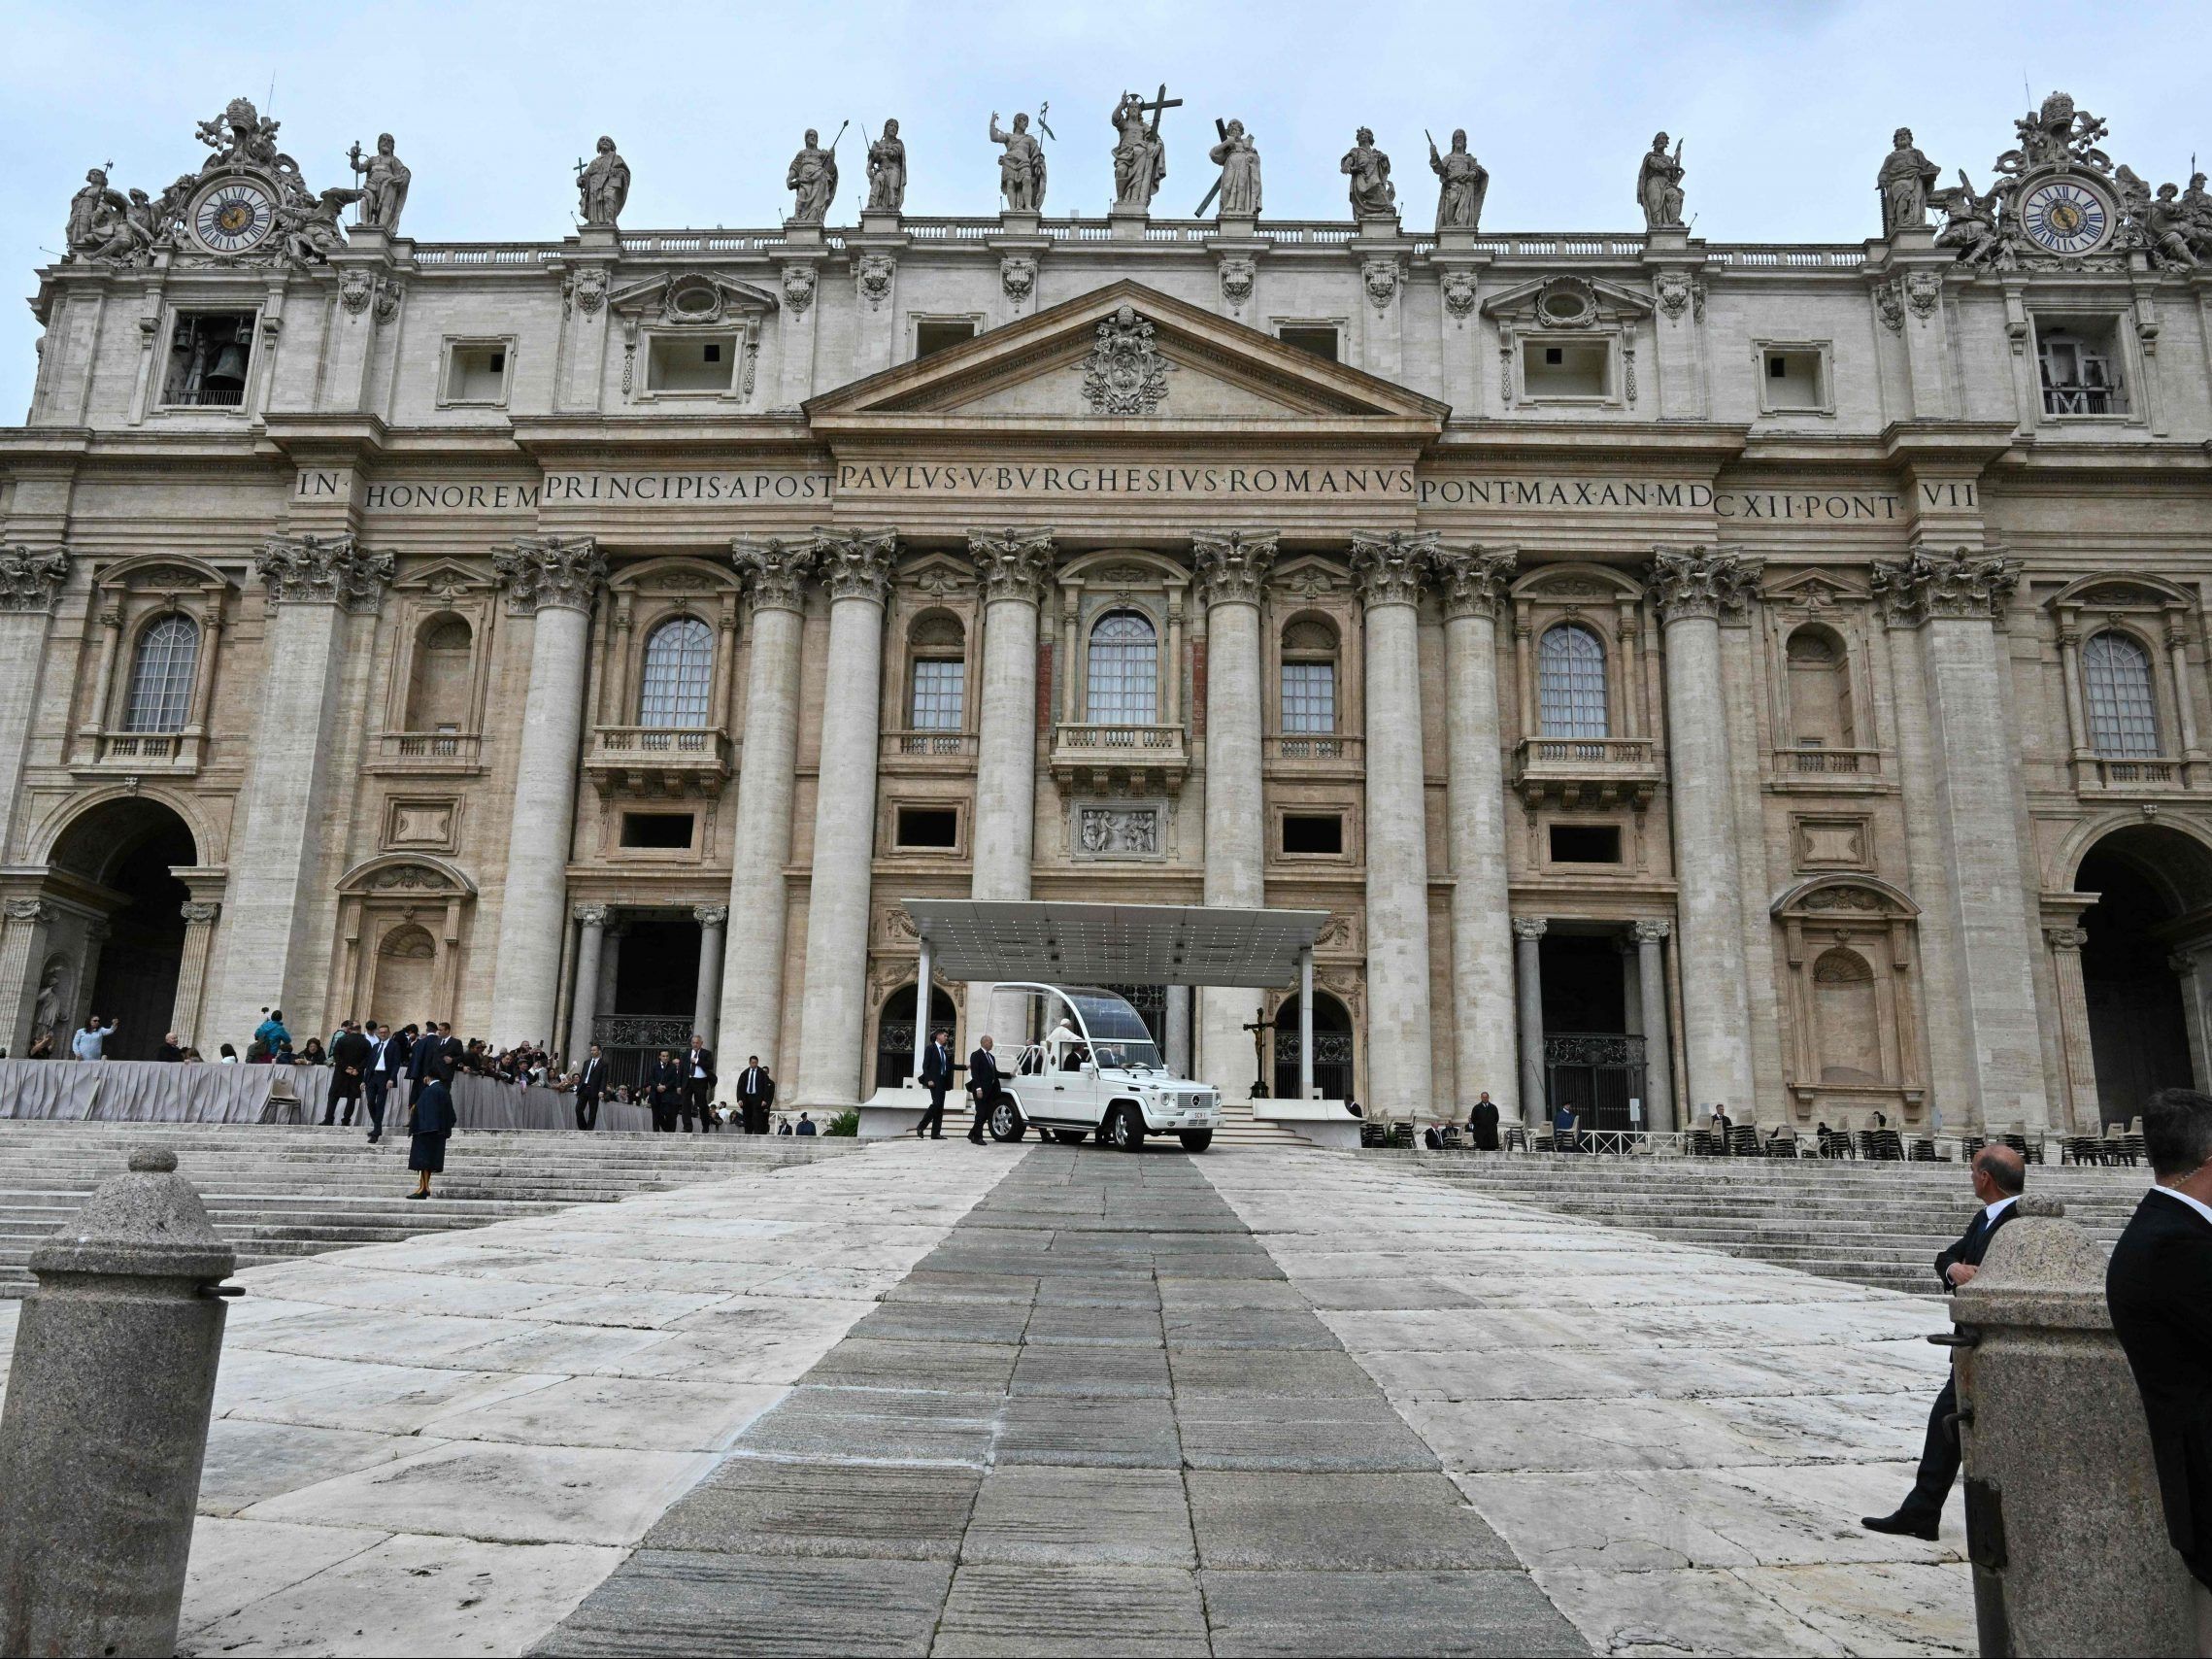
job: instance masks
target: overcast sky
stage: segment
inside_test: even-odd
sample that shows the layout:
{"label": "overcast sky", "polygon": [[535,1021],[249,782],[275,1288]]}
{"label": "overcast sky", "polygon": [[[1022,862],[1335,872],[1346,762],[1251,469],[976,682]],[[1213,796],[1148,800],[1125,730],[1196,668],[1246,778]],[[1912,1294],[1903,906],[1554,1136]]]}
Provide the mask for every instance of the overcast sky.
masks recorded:
{"label": "overcast sky", "polygon": [[[987,118],[1051,104],[1049,214],[1101,216],[1112,196],[1108,113],[1125,85],[1188,100],[1165,117],[1169,172],[1155,211],[1188,216],[1214,178],[1204,153],[1216,117],[1239,117],[1258,140],[1269,218],[1349,217],[1337,160],[1362,123],[1392,155],[1407,224],[1428,224],[1435,201],[1423,134],[1463,125],[1491,175],[1486,230],[1625,229],[1640,223],[1631,193],[1638,158],[1658,127],[1683,137],[1693,233],[1718,241],[1859,241],[1879,225],[1872,180],[1894,126],[1907,123],[1949,180],[1961,165],[1981,184],[2031,100],[2060,85],[2112,125],[2106,149],[2151,180],[2185,182],[2193,150],[2212,151],[2202,82],[2208,14],[2202,0],[2116,5],[1850,0],[1767,4],[1361,3],[1016,0],[753,6],[617,0],[536,0],[531,4],[26,4],[0,0],[0,85],[9,163],[0,183],[0,262],[25,296],[59,249],[68,201],[87,166],[112,160],[116,186],[156,189],[205,157],[192,128],[243,93],[283,120],[282,142],[315,188],[348,182],[347,148],[389,129],[415,177],[402,229],[419,240],[556,239],[571,229],[573,161],[606,131],[634,169],[627,227],[774,225],[789,208],[783,173],[807,125],[828,138],[849,118],[835,223],[857,217],[865,139],[894,115],[909,147],[911,214],[990,214],[998,204]],[[29,401],[36,322],[13,306],[0,322],[0,420],[17,420]]]}

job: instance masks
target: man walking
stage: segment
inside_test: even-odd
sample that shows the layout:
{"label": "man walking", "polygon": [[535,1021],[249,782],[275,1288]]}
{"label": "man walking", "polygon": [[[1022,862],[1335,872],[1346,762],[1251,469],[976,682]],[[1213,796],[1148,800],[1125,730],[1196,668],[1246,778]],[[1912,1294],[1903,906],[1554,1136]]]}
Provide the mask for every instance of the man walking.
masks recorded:
{"label": "man walking", "polygon": [[2170,1088],[2153,1095],[2143,1114],[2144,1143],[2156,1179],[2113,1250],[2105,1285],[2113,1326],[2133,1372],[2150,1435],[2169,1540],[2194,1578],[2197,1653],[2212,1654],[2212,1096]]}
{"label": "man walking", "polygon": [[929,1045],[924,1052],[918,1081],[929,1093],[930,1102],[914,1131],[918,1137],[942,1138],[942,1127],[946,1094],[953,1080],[948,1033],[941,1029],[932,1033]]}
{"label": "man walking", "polygon": [[686,1090],[683,1068],[673,1058],[671,1051],[663,1049],[658,1051],[647,1080],[654,1131],[660,1133],[674,1133],[678,1102],[685,1098]]}
{"label": "man walking", "polygon": [[686,1133],[691,1133],[693,1116],[698,1117],[700,1133],[710,1133],[714,1130],[713,1100],[716,1078],[713,1051],[705,1046],[702,1033],[694,1033],[685,1059],[686,1089],[682,1103]]}
{"label": "man walking", "polygon": [[344,1102],[343,1126],[352,1125],[372,1055],[372,1045],[350,1018],[343,1022],[328,1054],[333,1076],[326,1098],[324,1126],[330,1126],[339,1102]]}
{"label": "man walking", "polygon": [[992,1037],[985,1033],[968,1061],[968,1081],[974,1106],[968,1139],[979,1146],[985,1142],[985,1125],[1000,1096],[1000,1075],[994,1054]]}
{"label": "man walking", "polygon": [[764,1134],[768,1133],[768,1115],[776,1094],[775,1080],[756,1055],[751,1055],[738,1082],[737,1097],[741,1110],[744,1134]]}
{"label": "man walking", "polygon": [[[1935,1271],[1947,1294],[1973,1280],[1995,1234],[2012,1219],[2025,1183],[2025,1161],[2018,1151],[2002,1144],[1986,1146],[1973,1158],[1972,1189],[1982,1207],[1959,1240],[1935,1257]],[[1960,1469],[1961,1450],[1955,1419],[1958,1409],[1956,1379],[1947,1378],[1931,1409],[1914,1488],[1902,1506],[1892,1515],[1862,1518],[1861,1526],[1871,1531],[1932,1540],[1937,1538],[1942,1508]]]}
{"label": "man walking", "polygon": [[578,1078],[575,1104],[577,1126],[580,1131],[595,1130],[599,1107],[605,1089],[606,1066],[600,1045],[593,1043]]}

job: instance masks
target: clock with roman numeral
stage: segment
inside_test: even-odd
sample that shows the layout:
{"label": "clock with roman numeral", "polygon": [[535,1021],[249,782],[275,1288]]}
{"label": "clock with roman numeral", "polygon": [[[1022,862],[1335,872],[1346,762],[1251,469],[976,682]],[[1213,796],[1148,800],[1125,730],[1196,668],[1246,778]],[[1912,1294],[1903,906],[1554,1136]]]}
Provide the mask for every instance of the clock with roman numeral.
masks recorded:
{"label": "clock with roman numeral", "polygon": [[252,178],[235,177],[218,183],[201,193],[189,210],[188,220],[194,238],[211,253],[227,255],[249,253],[267,240],[275,229],[277,199],[272,189]]}
{"label": "clock with roman numeral", "polygon": [[2059,177],[2033,185],[2019,198],[2019,221],[2028,238],[2044,251],[2065,255],[2080,255],[2095,251],[2110,238],[2115,217],[2111,203],[2101,192],[2076,178]]}

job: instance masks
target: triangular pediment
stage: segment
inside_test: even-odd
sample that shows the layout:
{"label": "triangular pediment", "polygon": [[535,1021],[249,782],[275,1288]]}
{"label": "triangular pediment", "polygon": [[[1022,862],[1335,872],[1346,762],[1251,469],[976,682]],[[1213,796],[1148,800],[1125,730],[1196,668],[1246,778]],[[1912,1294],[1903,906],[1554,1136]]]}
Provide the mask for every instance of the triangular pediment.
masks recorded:
{"label": "triangular pediment", "polygon": [[450,558],[440,557],[410,570],[392,585],[397,589],[436,592],[463,592],[493,588],[497,579],[488,569]]}
{"label": "triangular pediment", "polygon": [[931,423],[1161,424],[1169,427],[1322,420],[1357,426],[1372,423],[1394,429],[1441,429],[1449,406],[1378,377],[1327,360],[1133,281],[1121,281],[949,349],[817,396],[805,408],[817,429]]}

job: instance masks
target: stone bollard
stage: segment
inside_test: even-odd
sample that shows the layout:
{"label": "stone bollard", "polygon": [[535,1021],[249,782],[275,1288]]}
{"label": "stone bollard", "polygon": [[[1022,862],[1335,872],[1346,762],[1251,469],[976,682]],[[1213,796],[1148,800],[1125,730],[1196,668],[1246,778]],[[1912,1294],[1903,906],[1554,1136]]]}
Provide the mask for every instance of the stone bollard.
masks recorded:
{"label": "stone bollard", "polygon": [[169,1150],[142,1149],[30,1258],[38,1288],[22,1304],[0,1431],[0,1654],[173,1655],[226,1311],[219,1283],[236,1265]]}
{"label": "stone bollard", "polygon": [[1986,1656],[2063,1654],[2189,1655],[2197,1652],[2190,1577],[2167,1540],[2148,1432],[2133,1377],[2112,1329],[2104,1292],[2107,1254],[2050,1199],[2023,1197],[2017,1217],[1997,1235],[1977,1276],[1951,1300],[1956,1335],[1933,1338],[1954,1345],[1967,1528],[1981,1651]]}

